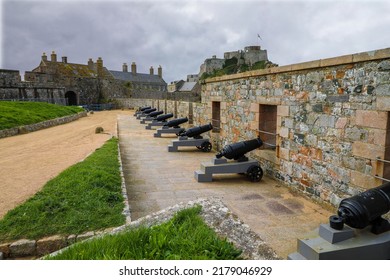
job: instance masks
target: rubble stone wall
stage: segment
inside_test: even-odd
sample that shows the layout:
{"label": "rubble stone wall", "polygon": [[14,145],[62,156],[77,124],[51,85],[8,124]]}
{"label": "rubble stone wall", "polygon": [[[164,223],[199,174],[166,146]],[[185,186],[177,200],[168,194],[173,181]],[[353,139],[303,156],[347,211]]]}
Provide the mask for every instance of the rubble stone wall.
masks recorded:
{"label": "rubble stone wall", "polygon": [[390,49],[374,51],[249,72],[207,79],[202,88],[202,106],[197,106],[195,112],[197,122],[203,123],[211,121],[213,102],[220,102],[221,127],[220,132],[212,134],[214,144],[221,147],[234,142],[251,139],[259,135],[259,126],[262,121],[260,114],[260,105],[272,105],[277,107],[276,128],[277,147],[273,149],[260,149],[247,154],[261,161],[261,165],[267,174],[321,201],[325,201],[337,205],[341,198],[355,194],[360,191],[380,185],[382,181],[375,176],[388,177],[385,164],[377,159],[390,159],[389,146],[390,140],[388,111],[390,111]]}

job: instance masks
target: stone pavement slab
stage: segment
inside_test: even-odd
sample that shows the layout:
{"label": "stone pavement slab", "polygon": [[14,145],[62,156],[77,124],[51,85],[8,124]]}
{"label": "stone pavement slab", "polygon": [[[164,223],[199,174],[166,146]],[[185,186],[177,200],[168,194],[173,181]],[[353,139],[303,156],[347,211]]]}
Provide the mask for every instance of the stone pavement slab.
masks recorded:
{"label": "stone pavement slab", "polygon": [[276,251],[281,258],[287,258],[288,254],[296,251],[297,239],[316,235],[315,231],[321,223],[327,223],[329,216],[333,214],[319,205],[293,192],[279,182],[265,176],[260,182],[252,183],[245,176],[237,174],[229,174],[213,175],[213,182],[198,183],[194,177],[194,171],[199,169],[201,163],[210,161],[215,155],[215,150],[208,153],[189,147],[174,153],[168,152],[167,146],[177,138],[167,137],[157,138],[153,136],[154,130],[148,130],[133,116],[118,115],[118,130],[123,168],[129,200],[131,219],[135,220],[181,202],[186,202],[200,198],[219,197],[229,208],[234,213]]}

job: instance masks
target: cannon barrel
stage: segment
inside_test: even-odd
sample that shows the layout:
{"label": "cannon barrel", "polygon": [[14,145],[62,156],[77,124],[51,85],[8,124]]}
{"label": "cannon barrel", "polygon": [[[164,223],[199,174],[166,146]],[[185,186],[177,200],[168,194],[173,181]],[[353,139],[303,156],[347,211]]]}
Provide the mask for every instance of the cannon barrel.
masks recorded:
{"label": "cannon barrel", "polygon": [[330,217],[330,226],[335,229],[342,229],[344,223],[353,228],[362,229],[370,225],[373,225],[372,232],[378,231],[378,228],[374,228],[374,226],[387,227],[386,231],[390,229],[388,222],[380,217],[390,211],[390,181],[380,186],[368,190],[352,197],[344,199],[340,202],[337,213],[338,214]]}
{"label": "cannon barrel", "polygon": [[143,114],[148,114],[157,110],[156,108],[149,108],[151,109],[147,109],[143,111]]}
{"label": "cannon barrel", "polygon": [[167,114],[157,116],[156,120],[158,121],[162,121],[162,122],[169,118],[173,117],[173,114],[171,113]]}
{"label": "cannon barrel", "polygon": [[225,146],[220,152],[216,154],[216,158],[219,158],[224,157],[228,159],[232,159],[237,160],[243,157],[246,153],[251,151],[262,146],[263,142],[260,138],[255,138],[257,139],[248,140],[240,142],[239,142]]}
{"label": "cannon barrel", "polygon": [[159,115],[163,114],[163,111],[156,111],[149,113],[148,116],[151,117],[155,117]]}
{"label": "cannon barrel", "polygon": [[213,126],[210,124],[209,124],[201,126],[193,127],[181,133],[180,132],[180,136],[195,137],[199,136],[199,135],[208,131],[212,130]]}
{"label": "cannon barrel", "polygon": [[148,106],[144,107],[140,107],[139,111],[143,112],[144,111],[148,109],[151,109],[151,106]]}
{"label": "cannon barrel", "polygon": [[178,127],[179,125],[188,121],[188,118],[186,117],[184,118],[180,118],[172,120],[166,123],[165,126],[172,127]]}

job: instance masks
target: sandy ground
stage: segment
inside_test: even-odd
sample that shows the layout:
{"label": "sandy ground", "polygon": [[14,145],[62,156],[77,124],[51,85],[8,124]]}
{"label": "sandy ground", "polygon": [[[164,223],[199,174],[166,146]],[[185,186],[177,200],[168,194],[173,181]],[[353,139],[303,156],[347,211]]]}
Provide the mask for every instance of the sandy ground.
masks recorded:
{"label": "sandy ground", "polygon": [[[101,112],[96,112],[78,120],[70,123],[22,135],[0,139],[0,219],[9,211],[32,196],[43,187],[46,182],[51,179],[70,166],[82,160],[95,150],[103,145],[113,135],[117,136],[117,119],[118,115],[130,115],[131,111],[105,111]],[[104,134],[95,134],[95,128],[99,126],[104,128]]]}

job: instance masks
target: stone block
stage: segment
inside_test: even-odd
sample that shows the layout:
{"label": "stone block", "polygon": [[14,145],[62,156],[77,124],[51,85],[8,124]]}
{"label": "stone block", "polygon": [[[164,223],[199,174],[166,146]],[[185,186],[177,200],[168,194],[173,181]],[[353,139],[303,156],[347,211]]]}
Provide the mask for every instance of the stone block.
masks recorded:
{"label": "stone block", "polygon": [[68,246],[74,244],[76,242],[76,238],[77,236],[73,234],[71,236],[70,234],[67,238],[67,244]]}
{"label": "stone block", "polygon": [[76,239],[78,243],[79,242],[83,240],[88,239],[94,236],[94,232],[90,231],[92,232],[87,232],[83,234],[78,235]]}
{"label": "stone block", "polygon": [[289,116],[289,106],[284,105],[281,105],[277,106],[277,116]]}
{"label": "stone block", "polygon": [[307,69],[316,68],[320,67],[321,61],[322,60],[313,60],[315,61],[310,61],[301,63],[293,64],[291,66],[291,70],[294,71],[302,70]]}
{"label": "stone block", "polygon": [[382,129],[386,129],[387,125],[387,118],[388,112],[374,111],[360,110],[356,110],[356,117],[355,122],[356,120],[356,125],[365,127],[369,127]]}
{"label": "stone block", "polygon": [[9,248],[10,256],[13,257],[22,257],[35,255],[36,251],[36,242],[37,241],[33,240],[22,239],[10,244]]}
{"label": "stone block", "polygon": [[321,115],[320,115],[317,121],[316,125],[320,127],[335,127],[336,120],[335,116],[327,115],[323,114]]}
{"label": "stone block", "polygon": [[37,241],[36,247],[37,255],[42,256],[56,251],[67,246],[67,243],[65,237],[59,235],[55,235],[50,237],[44,238]]}
{"label": "stone block", "polygon": [[378,179],[370,175],[364,174],[360,172],[353,170],[351,172],[351,183],[361,188],[368,189],[375,187],[381,184],[381,180]]}
{"label": "stone block", "polygon": [[3,253],[3,257],[5,258],[9,256],[10,251],[9,250],[10,243],[3,243],[5,244],[0,244],[0,252]]}
{"label": "stone block", "polygon": [[377,110],[386,111],[390,111],[390,96],[377,96],[376,101],[376,108]]}
{"label": "stone block", "polygon": [[280,147],[279,148],[279,158],[285,160],[289,161],[290,159],[289,153],[289,149],[284,148]]}
{"label": "stone block", "polygon": [[390,48],[385,48],[387,49],[383,49],[365,52],[354,54],[353,55],[353,62],[358,62],[374,60],[381,59],[389,58],[390,56]]}
{"label": "stone block", "polygon": [[339,65],[352,63],[353,57],[353,55],[343,55],[345,56],[340,56],[326,59],[322,59],[320,63],[320,66],[323,67]]}
{"label": "stone block", "polygon": [[281,127],[279,130],[279,133],[280,137],[287,138],[289,138],[289,128],[285,127]]}
{"label": "stone block", "polygon": [[352,152],[353,156],[361,157],[364,158],[374,160],[378,157],[384,158],[385,147],[376,145],[370,144],[358,141],[355,141],[352,145]]}
{"label": "stone block", "polygon": [[250,106],[250,112],[259,113],[259,111],[260,105],[257,103],[251,103]]}

